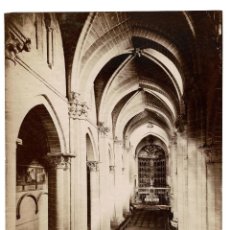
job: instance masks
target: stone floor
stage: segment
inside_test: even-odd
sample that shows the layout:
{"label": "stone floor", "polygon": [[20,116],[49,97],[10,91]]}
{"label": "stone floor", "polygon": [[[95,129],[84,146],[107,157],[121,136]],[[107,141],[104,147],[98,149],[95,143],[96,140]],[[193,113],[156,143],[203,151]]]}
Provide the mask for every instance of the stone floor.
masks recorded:
{"label": "stone floor", "polygon": [[169,222],[168,211],[164,210],[135,210],[133,214],[129,223],[126,229],[127,230],[168,230],[169,228]]}

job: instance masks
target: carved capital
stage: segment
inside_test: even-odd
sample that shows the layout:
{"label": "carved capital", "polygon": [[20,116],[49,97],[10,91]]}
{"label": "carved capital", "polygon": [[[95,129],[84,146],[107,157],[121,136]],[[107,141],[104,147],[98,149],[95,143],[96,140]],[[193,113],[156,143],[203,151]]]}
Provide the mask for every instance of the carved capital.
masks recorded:
{"label": "carved capital", "polygon": [[114,172],[115,170],[115,166],[114,165],[110,165],[109,168],[110,172]]}
{"label": "carved capital", "polygon": [[87,166],[90,170],[92,172],[97,172],[99,168],[98,164],[100,163],[97,161],[87,161]]}
{"label": "carved capital", "polygon": [[56,169],[63,169],[65,170],[69,168],[71,163],[71,158],[76,156],[72,155],[58,154],[56,154],[48,153],[46,157],[45,158],[46,162],[48,167]]}
{"label": "carved capital", "polygon": [[87,118],[88,114],[89,107],[87,106],[85,102],[80,102],[80,94],[75,92],[71,92],[69,102],[69,114],[70,118],[74,119]]}
{"label": "carved capital", "polygon": [[5,54],[5,58],[10,60],[14,62],[16,65],[16,63],[15,59],[17,54],[23,52],[23,51],[28,52],[30,52],[31,48],[31,39],[22,34],[22,32],[14,25],[10,23],[7,26],[6,31],[6,35]]}

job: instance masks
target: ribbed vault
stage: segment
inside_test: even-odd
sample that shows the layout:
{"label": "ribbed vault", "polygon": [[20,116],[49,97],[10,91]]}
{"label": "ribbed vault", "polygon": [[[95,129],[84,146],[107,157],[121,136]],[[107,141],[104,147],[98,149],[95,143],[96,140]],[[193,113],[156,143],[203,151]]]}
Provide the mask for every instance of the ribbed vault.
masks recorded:
{"label": "ribbed vault", "polygon": [[[160,13],[148,13],[143,17],[139,17],[139,13],[96,13],[89,16],[91,20],[91,26],[85,25],[88,29],[84,35],[87,39],[78,45],[81,49],[80,54],[77,54],[78,64],[78,70],[73,69],[73,74],[79,74],[78,82],[81,87],[80,91],[87,102],[87,95],[82,92],[94,86],[95,97],[98,123],[102,123],[109,127],[112,133],[110,134],[116,139],[126,139],[134,141],[137,137],[142,138],[148,134],[155,135],[163,141],[168,144],[170,137],[174,132],[178,114],[184,113],[184,107],[183,96],[185,87],[184,83],[187,76],[189,65],[187,66],[185,54],[178,46],[180,41],[187,49],[186,55],[193,50],[194,31],[192,31],[188,15],[178,12],[169,15],[174,22],[178,20],[178,27],[174,28],[169,24],[164,21],[164,14]],[[141,129],[141,135],[132,136]],[[92,66],[92,68],[85,68],[85,66]],[[186,35],[182,40],[183,34]]]}
{"label": "ribbed vault", "polygon": [[[90,101],[91,90],[94,89],[97,124],[103,124],[108,127],[113,138],[130,138],[137,129],[144,129],[148,126],[157,126],[165,132],[165,138],[170,139],[180,124],[178,117],[189,121],[189,134],[194,135],[198,123],[205,127],[205,122],[208,122],[207,127],[209,127],[210,121],[201,121],[206,113],[201,107],[207,106],[211,109],[211,103],[206,105],[205,101],[211,94],[211,90],[207,88],[208,76],[218,75],[215,70],[216,65],[211,64],[211,68],[206,68],[216,54],[215,50],[218,45],[218,35],[215,27],[218,17],[212,12],[167,12],[167,16],[164,12],[147,12],[143,14],[139,12],[93,12],[89,14],[81,14],[79,19],[83,24],[77,27],[75,39],[75,52],[71,64],[71,90],[80,93],[83,101]],[[60,26],[64,28],[64,15],[59,15]],[[191,113],[193,107],[199,112]],[[215,85],[214,79],[211,84]],[[208,132],[204,135],[210,136]],[[215,87],[211,87],[213,92]],[[206,26],[207,30],[203,31]],[[210,37],[214,39],[206,39]],[[146,129],[146,133],[150,132]]]}

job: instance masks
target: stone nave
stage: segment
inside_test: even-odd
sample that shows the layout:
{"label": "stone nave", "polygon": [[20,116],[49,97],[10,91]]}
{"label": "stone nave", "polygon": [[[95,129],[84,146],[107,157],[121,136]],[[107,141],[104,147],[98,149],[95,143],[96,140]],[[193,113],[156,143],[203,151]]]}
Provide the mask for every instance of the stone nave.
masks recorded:
{"label": "stone nave", "polygon": [[15,13],[5,14],[6,132],[6,220],[7,230],[86,230],[137,229],[221,230],[221,226],[222,116],[222,13],[217,11],[184,12],[101,12],[79,13]]}

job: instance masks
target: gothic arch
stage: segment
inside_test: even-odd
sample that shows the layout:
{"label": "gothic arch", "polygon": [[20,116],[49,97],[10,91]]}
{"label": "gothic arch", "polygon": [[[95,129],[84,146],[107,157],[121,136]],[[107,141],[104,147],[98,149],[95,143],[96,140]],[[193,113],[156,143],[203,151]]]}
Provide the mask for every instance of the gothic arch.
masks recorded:
{"label": "gothic arch", "polygon": [[[46,95],[38,95],[34,97],[27,103],[23,107],[23,109],[18,118],[18,131],[24,119],[31,109],[35,108],[37,106],[43,107],[42,111],[41,111],[44,115],[44,124],[46,121],[51,124],[51,128],[47,126],[47,128],[51,133],[53,128],[57,133],[57,140],[60,144],[60,149],[59,151],[63,153],[67,152],[67,146],[65,137],[61,122],[61,119],[60,119],[58,114],[53,105],[49,99]],[[44,113],[46,113],[46,117],[45,115]]]}
{"label": "gothic arch", "polygon": [[149,129],[143,126],[141,126],[136,129],[136,131],[135,129],[129,139],[134,149],[135,149],[139,142],[145,137],[150,135],[155,136],[161,140],[168,148],[169,144],[169,138],[168,136],[163,129],[157,126],[155,126],[149,130]]}

